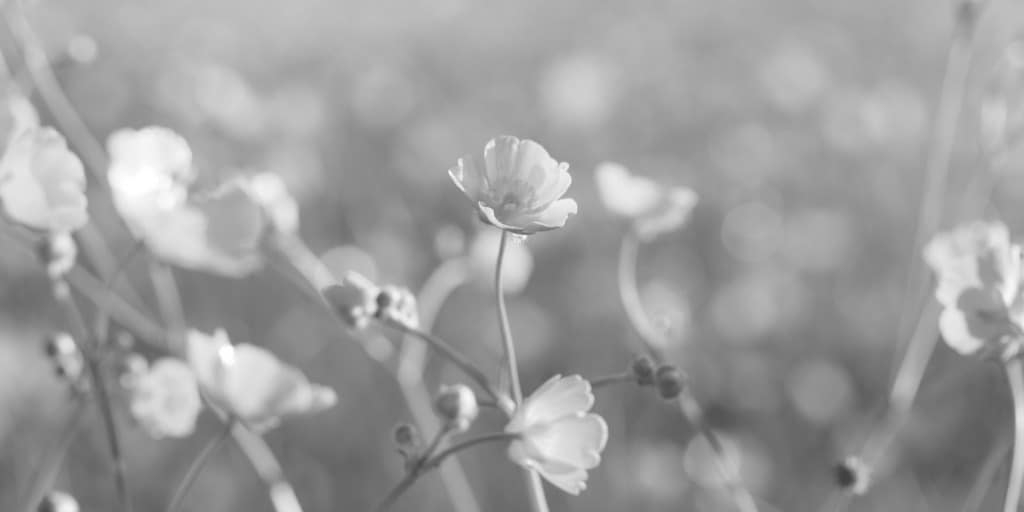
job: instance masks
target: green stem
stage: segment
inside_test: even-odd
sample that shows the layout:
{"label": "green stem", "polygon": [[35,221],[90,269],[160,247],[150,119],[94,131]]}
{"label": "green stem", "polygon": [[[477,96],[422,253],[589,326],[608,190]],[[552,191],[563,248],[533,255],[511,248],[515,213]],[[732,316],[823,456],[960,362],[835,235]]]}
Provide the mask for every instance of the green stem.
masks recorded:
{"label": "green stem", "polygon": [[[510,236],[507,231],[502,231],[495,268],[495,289],[499,323],[503,345],[503,355],[507,368],[512,397],[516,408],[521,407],[523,400],[523,395],[521,387],[514,342],[512,335],[504,296],[502,272],[508,240]],[[529,493],[532,512],[548,512],[549,508],[547,502],[542,481],[538,473],[529,469],[523,468],[524,475]]]}
{"label": "green stem", "polygon": [[1024,367],[1019,357],[1015,357],[1006,362],[1006,371],[1013,404],[1014,418],[1014,443],[1010,474],[1004,505],[1004,512],[1016,512],[1020,501],[1022,485],[1024,481],[1024,372]]}
{"label": "green stem", "polygon": [[179,485],[172,496],[166,509],[169,512],[177,512],[182,505],[183,501],[192,485],[212,455],[230,435],[234,422],[231,418],[225,424],[223,429],[212,439],[208,442],[193,461]]}

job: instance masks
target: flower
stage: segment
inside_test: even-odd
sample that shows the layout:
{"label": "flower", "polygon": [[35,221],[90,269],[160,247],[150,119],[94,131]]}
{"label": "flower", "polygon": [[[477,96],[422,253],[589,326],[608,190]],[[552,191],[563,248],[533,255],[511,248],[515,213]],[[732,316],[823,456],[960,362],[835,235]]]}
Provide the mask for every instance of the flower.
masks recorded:
{"label": "flower", "polygon": [[941,333],[947,344],[961,354],[968,355],[1005,343],[1009,338],[1018,336],[1024,324],[1024,304],[1020,293],[1021,271],[1021,247],[1011,244],[1007,227],[1000,222],[974,222],[935,236],[924,249],[924,259],[937,275],[936,297],[943,308],[939,321]]}
{"label": "flower", "polygon": [[322,294],[327,302],[346,325],[355,329],[364,329],[377,314],[379,309],[378,300],[381,290],[372,281],[361,274],[353,271],[347,271],[339,283],[330,286],[321,291]]}
{"label": "flower", "polygon": [[578,375],[565,377],[556,374],[525,400],[514,413],[504,432],[521,436],[509,444],[509,455],[512,460],[526,468],[538,471],[548,481],[568,493],[576,495],[586,488],[587,470],[594,468],[600,463],[602,451],[608,441],[608,426],[601,416],[588,412],[595,402],[590,383]]}
{"label": "flower", "polygon": [[19,91],[9,86],[7,91],[0,92],[0,152],[16,137],[26,130],[39,128],[40,122],[38,114],[30,101]]}
{"label": "flower", "polygon": [[246,343],[232,345],[225,331],[217,330],[211,336],[191,329],[187,334],[187,360],[196,376],[201,389],[213,405],[255,429],[262,430],[275,427],[283,416],[314,413],[333,406],[337,399],[334,390],[310,382],[301,371],[283,362],[266,349]]}
{"label": "flower", "polygon": [[434,403],[434,408],[439,417],[451,428],[457,432],[465,432],[477,417],[479,413],[479,407],[476,396],[468,386],[459,384],[455,385],[445,385],[441,387]]}
{"label": "flower", "polygon": [[276,232],[284,234],[293,234],[297,232],[299,223],[299,208],[298,204],[279,175],[272,173],[261,173],[249,177],[245,180],[246,184],[246,189],[250,196],[262,210],[265,217],[270,225]]}
{"label": "flower", "polygon": [[64,137],[51,127],[25,129],[13,136],[0,161],[0,202],[6,215],[14,221],[34,229],[55,233],[72,231],[81,228],[88,222],[87,203],[85,192],[86,180],[82,163],[68,148]]}
{"label": "flower", "polygon": [[263,209],[250,193],[248,182],[242,179],[231,180],[207,193],[190,195],[189,188],[196,179],[190,147],[183,138],[166,128],[149,127],[138,130],[123,130],[113,133],[108,140],[111,163],[108,176],[115,206],[132,233],[147,245],[149,250],[166,262],[190,269],[206,271],[233,277],[245,275],[258,268],[262,261],[258,251],[267,223]]}
{"label": "flower", "polygon": [[498,136],[485,145],[482,162],[470,155],[460,158],[449,174],[456,186],[474,202],[483,220],[496,227],[517,234],[526,235],[562,227],[569,216],[577,212],[577,203],[572,199],[562,198],[572,182],[567,163],[560,163],[553,159],[541,145],[531,140],[521,140],[512,136]]}
{"label": "flower", "polygon": [[193,433],[202,404],[195,376],[186,363],[174,358],[165,357],[158,360],[146,369],[135,374],[126,382],[130,393],[130,411],[133,417],[149,435],[157,439],[168,437],[187,437]]}
{"label": "flower", "polygon": [[603,203],[612,213],[632,220],[637,233],[643,240],[650,240],[679,228],[685,223],[698,200],[696,193],[686,187],[665,187],[650,179],[632,174],[624,165],[606,161],[596,168],[595,175],[598,191]]}
{"label": "flower", "polygon": [[378,308],[377,315],[382,320],[393,322],[411,329],[419,328],[419,315],[417,301],[411,291],[406,288],[393,285],[385,285],[381,290],[376,299]]}

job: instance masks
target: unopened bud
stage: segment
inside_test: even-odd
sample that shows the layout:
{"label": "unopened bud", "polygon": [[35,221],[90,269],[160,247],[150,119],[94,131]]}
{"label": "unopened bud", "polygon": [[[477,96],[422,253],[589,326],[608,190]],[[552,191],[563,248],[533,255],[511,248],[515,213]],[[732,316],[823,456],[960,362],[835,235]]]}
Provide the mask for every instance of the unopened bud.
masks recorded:
{"label": "unopened bud", "polygon": [[48,236],[41,241],[37,249],[37,253],[51,280],[56,280],[61,278],[74,267],[77,256],[77,247],[72,236],[68,233],[56,233]]}
{"label": "unopened bud", "polygon": [[419,324],[418,306],[414,295],[406,288],[390,285],[382,288],[376,299],[378,315],[383,319],[395,322],[404,326],[415,329]]}
{"label": "unopened bud", "polygon": [[74,497],[67,493],[59,491],[51,491],[41,500],[37,508],[37,512],[80,512],[80,507]]}
{"label": "unopened bud", "polygon": [[834,477],[837,486],[856,495],[860,495],[866,492],[870,484],[870,469],[861,459],[852,456],[836,464],[834,471]]}
{"label": "unopened bud", "polygon": [[634,357],[631,366],[631,371],[636,379],[636,383],[641,386],[652,386],[655,382],[655,365],[651,358],[645,355],[639,354]]}
{"label": "unopened bud", "polygon": [[351,328],[364,329],[378,313],[377,301],[380,290],[372,281],[358,273],[349,270],[339,283],[325,288],[321,292],[325,299],[342,321]]}
{"label": "unopened bud", "polygon": [[479,408],[475,394],[470,388],[461,384],[450,386],[442,386],[434,402],[434,408],[439,417],[451,428],[459,432],[466,431],[479,414]]}
{"label": "unopened bud", "polygon": [[404,453],[408,453],[414,451],[420,444],[420,438],[418,430],[412,425],[407,423],[403,423],[396,426],[393,431],[393,440],[397,448]]}
{"label": "unopened bud", "polygon": [[683,390],[685,386],[685,377],[681,371],[673,365],[663,365],[657,368],[655,375],[655,383],[661,397],[667,400],[675,399]]}

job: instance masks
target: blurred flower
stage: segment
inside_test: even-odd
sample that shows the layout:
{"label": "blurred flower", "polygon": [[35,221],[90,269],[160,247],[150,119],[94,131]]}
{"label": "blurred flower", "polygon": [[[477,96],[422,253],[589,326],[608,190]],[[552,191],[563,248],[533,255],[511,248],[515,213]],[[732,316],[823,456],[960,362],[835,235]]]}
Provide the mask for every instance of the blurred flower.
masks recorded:
{"label": "blurred flower", "polygon": [[457,432],[465,432],[480,413],[476,396],[470,388],[462,384],[442,386],[434,402],[434,409],[447,426]]}
{"label": "blurred flower", "polygon": [[158,439],[168,437],[186,437],[192,434],[202,405],[195,377],[187,364],[175,358],[166,357],[158,360],[146,369],[133,375],[127,382],[131,394],[130,401],[130,411],[133,417],[151,437]]}
{"label": "blurred flower", "polygon": [[963,225],[949,232],[937,234],[924,248],[924,259],[937,275],[936,298],[944,308],[939,321],[942,335],[949,346],[961,354],[968,355],[1002,344],[1010,337],[1020,336],[1024,320],[1024,309],[1020,294],[1021,268],[1021,247],[1011,244],[1007,227],[999,222],[983,222],[979,221]]}
{"label": "blurred flower", "polygon": [[310,382],[301,371],[283,362],[266,349],[249,344],[232,345],[225,331],[217,330],[211,336],[191,329],[187,334],[187,358],[202,390],[214,406],[225,411],[254,429],[263,430],[276,426],[282,416],[314,413],[333,406],[337,399],[334,390]]}
{"label": "blurred flower", "polygon": [[321,291],[325,299],[345,324],[352,328],[363,330],[378,313],[378,297],[381,291],[371,280],[354,271],[347,271],[339,283],[328,287]]}
{"label": "blurred flower", "polygon": [[186,141],[172,131],[157,126],[137,130],[121,130],[111,135],[108,141],[111,163],[108,175],[115,206],[133,234],[143,241],[154,254],[165,261],[185,268],[208,271],[229,276],[242,276],[258,268],[261,260],[258,250],[267,223],[263,207],[249,191],[250,183],[242,179],[232,180],[209,192],[190,197],[188,188],[196,178],[191,162],[191,151]]}
{"label": "blurred flower", "polygon": [[567,163],[560,163],[553,159],[541,145],[529,139],[521,140],[512,136],[499,136],[486,143],[482,163],[471,154],[459,159],[457,165],[449,170],[449,175],[459,189],[475,202],[482,219],[494,226],[513,233],[525,235],[563,227],[569,215],[577,213],[577,203],[572,199],[562,198],[572,182]]}
{"label": "blurred flower", "polygon": [[41,261],[46,268],[47,274],[51,280],[56,280],[61,278],[75,266],[78,252],[76,244],[72,236],[66,232],[58,232],[50,235],[43,239],[38,248],[38,253]]}
{"label": "blurred flower", "polygon": [[662,234],[678,229],[685,223],[698,200],[696,193],[686,187],[665,187],[650,179],[640,176],[634,175],[623,165],[611,162],[604,162],[595,169],[595,176],[599,194],[604,204],[612,213],[633,220],[636,232],[643,240],[651,240]]}
{"label": "blurred flower", "polygon": [[[532,273],[534,262],[532,254],[524,242],[520,241],[510,241],[506,246],[502,271],[502,280],[505,292],[509,294],[516,294],[521,293],[527,284]],[[496,264],[496,256],[500,243],[501,235],[496,231],[487,229],[480,231],[474,239],[470,248],[469,262],[477,281],[490,288],[493,284]]]}
{"label": "blurred flower", "polygon": [[262,210],[268,222],[277,233],[292,234],[297,233],[299,222],[299,206],[295,199],[290,193],[286,185],[279,175],[272,173],[260,173],[246,179],[246,189],[254,201]]}
{"label": "blurred flower", "polygon": [[578,375],[566,377],[555,375],[539,388],[520,405],[505,428],[505,432],[522,436],[509,445],[509,455],[512,460],[525,467],[539,472],[546,480],[568,493],[576,495],[586,488],[587,470],[594,468],[600,463],[602,451],[608,441],[608,426],[601,416],[588,412],[595,402],[590,383]]}
{"label": "blurred flower", "polygon": [[87,203],[85,192],[86,180],[82,163],[68,148],[64,137],[51,127],[26,129],[13,136],[0,161],[0,201],[6,214],[14,221],[34,229],[52,232],[67,232],[81,228],[88,222]]}
{"label": "blurred flower", "polygon": [[27,130],[40,128],[40,122],[38,114],[30,101],[18,91],[10,89],[0,94],[0,134],[0,151],[3,151],[6,146],[18,136]]}
{"label": "blurred flower", "polygon": [[378,310],[376,315],[383,320],[394,322],[412,329],[419,328],[419,317],[417,304],[415,296],[408,289],[392,285],[385,285],[376,298]]}

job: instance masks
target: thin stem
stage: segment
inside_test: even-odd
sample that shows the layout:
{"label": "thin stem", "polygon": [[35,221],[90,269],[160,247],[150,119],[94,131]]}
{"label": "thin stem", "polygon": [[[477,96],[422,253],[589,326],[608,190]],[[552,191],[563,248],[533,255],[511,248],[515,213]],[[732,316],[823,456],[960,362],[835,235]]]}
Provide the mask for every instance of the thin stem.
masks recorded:
{"label": "thin stem", "polygon": [[259,435],[249,430],[239,422],[235,422],[231,429],[231,433],[236,443],[243,453],[247,457],[266,488],[271,502],[276,512],[302,512],[302,508],[299,502],[293,487],[284,475],[283,469],[264,439]]}
{"label": "thin stem", "polygon": [[405,334],[417,337],[425,342],[433,349],[454,364],[475,382],[494,399],[500,403],[500,395],[483,372],[463,355],[439,337],[429,333],[392,320],[382,320],[383,324],[393,328]]}
{"label": "thin stem", "polygon": [[179,485],[172,496],[166,509],[169,512],[177,512],[181,506],[185,497],[196,479],[212,455],[230,435],[235,420],[229,419],[219,433],[207,443],[201,451],[193,461]]}
{"label": "thin stem", "polygon": [[1024,372],[1024,365],[1019,357],[1015,357],[1006,362],[1006,371],[1013,404],[1014,416],[1014,443],[1010,474],[1004,505],[1004,512],[1016,512],[1020,501],[1022,485],[1024,481]]}
{"label": "thin stem", "polygon": [[610,386],[618,383],[631,382],[635,381],[636,377],[630,372],[624,372],[624,373],[609,375],[596,378],[589,381],[593,390],[596,390],[600,388]]}
{"label": "thin stem", "polygon": [[[652,325],[645,311],[638,292],[636,273],[639,240],[634,232],[628,231],[623,238],[619,253],[618,284],[622,306],[631,325],[643,343],[647,351],[659,362],[664,361],[665,357],[663,347],[667,346],[667,337]],[[685,391],[679,395],[677,401],[680,411],[686,420],[697,429],[713,451],[716,467],[730,491],[731,496],[739,510],[745,512],[757,512],[757,506],[753,497],[740,480],[734,468],[727,463],[728,459],[723,445],[714,430],[707,424],[703,410],[698,401]]]}
{"label": "thin stem", "polygon": [[73,408],[58,439],[54,443],[47,445],[53,447],[52,451],[33,472],[29,481],[30,487],[24,499],[20,501],[21,505],[19,509],[25,512],[35,512],[46,493],[50,491],[62,465],[67,452],[83,425],[88,404],[85,395],[76,395]]}
{"label": "thin stem", "polygon": [[[507,243],[510,236],[508,232],[503,230],[501,236],[495,268],[495,289],[499,324],[503,345],[503,355],[507,368],[512,397],[516,408],[520,407],[523,400],[514,342],[511,332],[505,301],[503,286],[503,267]],[[543,485],[539,475],[536,471],[523,468],[533,512],[548,512],[549,508],[547,502]]]}
{"label": "thin stem", "polygon": [[1002,432],[997,442],[989,452],[976,476],[973,484],[965,499],[962,512],[979,512],[996,474],[1010,450],[1013,437],[1007,431]]}

